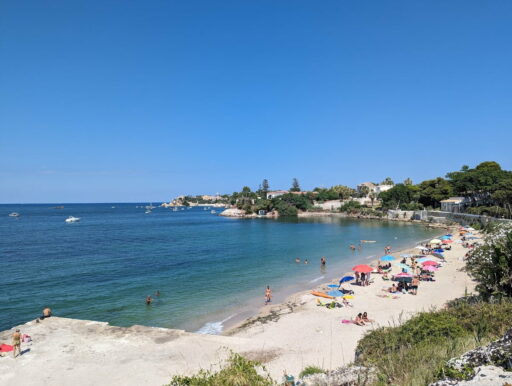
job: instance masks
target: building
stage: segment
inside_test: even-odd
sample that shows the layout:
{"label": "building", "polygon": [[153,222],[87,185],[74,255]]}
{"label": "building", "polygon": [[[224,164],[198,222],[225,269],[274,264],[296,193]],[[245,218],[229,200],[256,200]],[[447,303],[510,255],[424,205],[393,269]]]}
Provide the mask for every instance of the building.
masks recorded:
{"label": "building", "polygon": [[357,186],[357,192],[360,194],[362,194],[365,186],[366,187],[368,188],[368,194],[372,192],[375,192],[376,190],[377,185],[371,182],[365,182],[358,185]]}
{"label": "building", "polygon": [[395,186],[393,185],[377,185],[375,188],[375,192],[377,195],[388,190],[389,190]]}
{"label": "building", "polygon": [[450,198],[440,201],[441,205],[441,211],[456,213],[461,213],[465,207],[466,205],[466,199],[463,197],[450,197]]}
{"label": "building", "polygon": [[275,191],[270,191],[266,193],[266,198],[268,199],[272,199],[281,196],[285,194],[288,194],[289,192],[285,190],[277,190]]}

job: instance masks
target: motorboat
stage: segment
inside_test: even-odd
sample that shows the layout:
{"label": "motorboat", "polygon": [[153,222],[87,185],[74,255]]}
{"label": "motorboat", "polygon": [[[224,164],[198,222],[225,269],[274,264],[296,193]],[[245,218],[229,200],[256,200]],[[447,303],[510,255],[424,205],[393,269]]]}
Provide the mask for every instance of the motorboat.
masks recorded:
{"label": "motorboat", "polygon": [[216,214],[216,211],[215,210],[211,210],[210,214],[211,213],[212,214]]}
{"label": "motorboat", "polygon": [[145,211],[145,214],[149,214],[153,212],[152,211],[148,209],[148,210]]}
{"label": "motorboat", "polygon": [[72,216],[69,216],[65,221],[66,223],[70,223],[79,222],[80,220],[80,218]]}
{"label": "motorboat", "polygon": [[9,214],[9,217],[19,217],[20,215],[20,214],[16,212],[13,212]]}

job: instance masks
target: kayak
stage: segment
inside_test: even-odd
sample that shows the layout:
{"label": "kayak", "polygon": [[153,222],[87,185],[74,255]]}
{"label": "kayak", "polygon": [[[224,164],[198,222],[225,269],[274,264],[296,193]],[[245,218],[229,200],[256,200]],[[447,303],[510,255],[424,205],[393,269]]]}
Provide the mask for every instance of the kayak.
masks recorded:
{"label": "kayak", "polygon": [[330,299],[335,299],[335,297],[329,295],[323,292],[313,291],[310,293],[315,296],[322,297]]}

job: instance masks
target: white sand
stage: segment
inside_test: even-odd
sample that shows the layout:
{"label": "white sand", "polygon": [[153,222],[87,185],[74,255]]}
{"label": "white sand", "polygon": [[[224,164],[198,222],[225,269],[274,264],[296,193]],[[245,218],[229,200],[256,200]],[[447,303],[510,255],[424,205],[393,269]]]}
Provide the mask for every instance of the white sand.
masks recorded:
{"label": "white sand", "polygon": [[[335,368],[353,361],[357,342],[364,334],[377,326],[395,325],[419,312],[442,306],[447,301],[464,295],[465,291],[472,292],[474,285],[465,272],[459,271],[464,265],[462,258],[467,251],[460,244],[452,243],[452,250],[445,253],[447,262],[436,274],[436,282],[421,282],[418,295],[401,295],[396,299],[378,297],[384,287],[389,287],[391,282],[383,281],[379,275],[373,275],[375,283],[367,287],[345,285],[354,291],[353,308],[329,309],[316,306],[316,298],[309,294],[295,294],[284,304],[268,307],[260,316],[260,320],[266,316],[278,321],[257,322],[249,320],[248,327],[232,329],[229,336],[207,336],[175,330],[137,326],[129,328],[112,327],[105,323],[51,317],[39,323],[31,322],[19,327],[22,332],[32,336],[34,342],[22,345],[22,350],[29,350],[14,360],[11,353],[0,359],[0,385],[164,385],[175,374],[189,375],[201,368],[208,369],[227,355],[229,349],[264,362],[274,378],[280,381],[284,371],[297,375],[305,366],[316,365],[326,369]],[[342,319],[351,319],[365,310],[376,321],[371,327],[340,323]],[[13,329],[0,334],[0,342],[9,343]]]}

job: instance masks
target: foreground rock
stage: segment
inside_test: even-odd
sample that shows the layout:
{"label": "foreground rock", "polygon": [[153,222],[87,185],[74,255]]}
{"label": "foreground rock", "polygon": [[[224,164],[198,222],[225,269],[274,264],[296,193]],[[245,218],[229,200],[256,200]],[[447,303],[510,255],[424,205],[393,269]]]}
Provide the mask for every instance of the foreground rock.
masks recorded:
{"label": "foreground rock", "polygon": [[468,352],[457,358],[454,358],[447,362],[446,373],[452,377],[432,384],[432,386],[486,384],[501,385],[512,380],[512,329],[509,329],[505,335],[500,339],[489,344],[489,345],[477,348]]}

